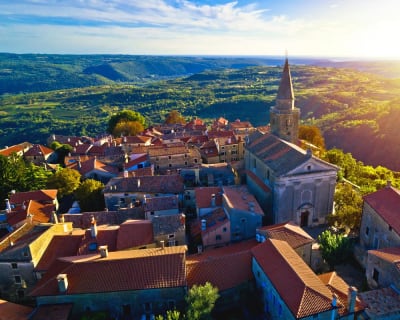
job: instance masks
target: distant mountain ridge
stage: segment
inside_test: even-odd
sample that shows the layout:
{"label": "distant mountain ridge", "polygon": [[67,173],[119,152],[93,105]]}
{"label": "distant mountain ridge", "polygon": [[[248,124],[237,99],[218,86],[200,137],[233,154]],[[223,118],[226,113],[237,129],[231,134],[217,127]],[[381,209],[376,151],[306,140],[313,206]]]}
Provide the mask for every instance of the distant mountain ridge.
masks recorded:
{"label": "distant mountain ridge", "polygon": [[[157,80],[171,78],[182,77],[200,73],[206,70],[231,69],[241,69],[252,66],[273,66],[282,65],[284,57],[233,57],[214,56],[208,57],[204,56],[154,56],[132,55],[73,55],[0,53],[0,95],[6,93],[11,94],[35,92],[85,87],[117,83],[133,83],[137,85]],[[382,73],[381,65],[385,66],[384,72],[387,77],[400,77],[400,62],[396,68],[386,62],[378,61],[373,65],[360,61],[351,62],[335,61],[330,59],[290,57],[290,64],[342,67],[353,68],[369,72]]]}

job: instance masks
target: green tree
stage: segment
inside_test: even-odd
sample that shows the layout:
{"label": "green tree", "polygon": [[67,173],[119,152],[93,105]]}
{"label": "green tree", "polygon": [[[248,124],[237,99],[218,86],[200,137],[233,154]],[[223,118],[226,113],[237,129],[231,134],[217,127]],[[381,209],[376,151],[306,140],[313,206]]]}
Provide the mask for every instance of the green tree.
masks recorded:
{"label": "green tree", "polygon": [[102,182],[92,179],[88,179],[83,181],[75,191],[74,193],[76,198],[79,202],[80,207],[82,212],[100,211],[105,209],[105,204],[104,197],[102,192],[104,188],[104,184]]}
{"label": "green tree", "polygon": [[194,285],[189,291],[185,299],[188,305],[187,309],[186,318],[192,320],[203,320],[212,319],[211,314],[214,307],[216,301],[219,297],[218,288],[212,286],[212,284],[207,281],[204,285],[200,286]]}
{"label": "green tree", "polygon": [[361,194],[358,190],[348,183],[339,183],[336,187],[334,198],[334,203],[335,213],[328,216],[328,224],[335,227],[342,229],[343,228],[350,231],[358,231],[360,227],[361,221],[363,199]]}
{"label": "green tree", "polygon": [[57,162],[62,165],[64,166],[64,160],[67,155],[73,150],[73,147],[71,145],[67,144],[61,144],[61,143],[57,141],[53,141],[50,146],[51,149],[55,150],[55,151],[57,155]]}
{"label": "green tree", "polygon": [[48,188],[58,189],[58,197],[61,198],[67,195],[71,194],[79,187],[81,175],[77,170],[66,168],[61,168],[49,178],[47,185]]}
{"label": "green tree", "polygon": [[120,121],[122,122],[118,122],[114,128],[112,135],[116,137],[121,136],[134,136],[143,131],[144,127],[140,122],[136,121]]}
{"label": "green tree", "polygon": [[112,134],[113,134],[114,130],[118,123],[123,122],[131,122],[131,121],[140,123],[143,127],[145,126],[146,122],[144,117],[138,112],[130,110],[122,110],[116,114],[111,116],[108,122],[108,127],[107,131]]}
{"label": "green tree", "polygon": [[352,251],[352,242],[349,238],[342,234],[337,234],[333,233],[329,230],[324,230],[318,237],[318,241],[320,245],[320,248],[323,259],[328,263],[331,269],[336,265],[346,261],[351,257]]}
{"label": "green tree", "polygon": [[308,142],[320,149],[320,151],[326,150],[325,149],[325,141],[321,132],[319,128],[315,126],[309,125],[300,125],[299,128],[299,138]]}
{"label": "green tree", "polygon": [[167,115],[165,119],[165,123],[168,124],[185,124],[186,122],[183,116],[176,110],[171,110]]}

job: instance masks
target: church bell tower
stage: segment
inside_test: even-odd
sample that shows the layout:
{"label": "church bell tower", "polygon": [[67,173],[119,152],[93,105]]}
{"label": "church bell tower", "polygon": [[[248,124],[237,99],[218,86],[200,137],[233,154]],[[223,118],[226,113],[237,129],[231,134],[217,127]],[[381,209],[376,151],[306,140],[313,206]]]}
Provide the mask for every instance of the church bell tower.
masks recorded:
{"label": "church bell tower", "polygon": [[276,100],[276,105],[270,108],[270,121],[271,133],[289,142],[296,144],[298,143],[298,137],[300,114],[300,109],[294,106],[294,96],[292,82],[288,60],[287,56],[286,58]]}

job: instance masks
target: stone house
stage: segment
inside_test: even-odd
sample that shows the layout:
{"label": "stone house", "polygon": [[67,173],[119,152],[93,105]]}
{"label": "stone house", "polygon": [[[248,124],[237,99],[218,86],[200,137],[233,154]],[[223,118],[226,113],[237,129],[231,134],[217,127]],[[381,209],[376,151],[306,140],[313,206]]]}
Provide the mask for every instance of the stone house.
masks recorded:
{"label": "stone house", "polygon": [[388,185],[380,190],[364,196],[360,232],[360,246],[356,248],[355,255],[358,261],[366,268],[367,250],[374,249],[373,250],[390,247],[400,247],[400,222],[399,218],[400,212],[400,191],[394,188],[388,182]]}
{"label": "stone house", "polygon": [[312,247],[315,241],[310,235],[297,225],[291,222],[287,222],[285,223],[266,226],[257,229],[256,239],[260,242],[263,242],[267,239],[274,239],[279,240],[286,241],[304,261],[308,266],[312,267]]}
{"label": "stone house", "polygon": [[143,202],[143,206],[145,214],[145,219],[152,220],[156,216],[174,215],[179,214],[179,198],[176,194],[172,196],[162,196],[154,197],[148,196],[144,197]]}
{"label": "stone house", "polygon": [[72,223],[63,223],[61,224],[43,224],[34,226],[29,224],[26,224],[17,229],[12,233],[0,240],[0,290],[2,297],[14,302],[23,302],[29,300],[27,293],[35,285],[38,280],[34,271],[35,268],[51,241],[53,236],[65,234],[72,231]]}
{"label": "stone house", "polygon": [[366,271],[365,273],[369,287],[374,289],[379,288],[393,286],[399,290],[400,290],[400,247],[391,247],[375,250],[369,250],[368,252],[366,264]]}
{"label": "stone house", "polygon": [[290,246],[286,241],[268,239],[252,249],[253,258],[252,263],[252,268],[256,283],[260,293],[266,315],[273,319],[345,319],[354,319],[356,314],[362,311],[362,305],[356,301],[356,290],[346,290],[350,287],[342,280],[339,285],[336,280],[337,274],[329,274],[322,277],[315,274]]}
{"label": "stone house", "polygon": [[28,161],[33,163],[36,165],[41,165],[48,162],[53,162],[51,161],[56,160],[56,157],[53,150],[49,148],[39,144],[34,144],[29,150],[24,153],[24,158]]}
{"label": "stone house", "polygon": [[153,217],[152,221],[154,240],[157,246],[161,247],[166,246],[170,247],[173,246],[180,246],[186,244],[186,236],[185,215],[182,213],[179,214],[161,215]]}
{"label": "stone house", "polygon": [[105,187],[103,192],[105,200],[106,206],[111,212],[117,208],[128,208],[142,205],[146,196],[172,196],[177,195],[180,202],[181,201],[184,190],[183,180],[180,175],[174,174],[169,175],[150,176],[132,177],[117,177],[110,180]]}
{"label": "stone house", "polygon": [[83,256],[64,257],[57,260],[31,293],[36,299],[38,306],[58,304],[73,304],[72,317],[77,317],[88,311],[107,311],[112,318],[135,318],[158,315],[175,308],[180,309],[184,307],[184,298],[187,288],[185,260],[187,250],[185,246],[159,248],[138,250],[129,250],[114,252],[108,252],[106,247],[100,247],[100,254],[94,254]]}
{"label": "stone house", "polygon": [[222,207],[222,187],[198,187],[194,189],[194,194],[196,210],[197,218],[201,218],[205,215],[211,212],[218,207]]}

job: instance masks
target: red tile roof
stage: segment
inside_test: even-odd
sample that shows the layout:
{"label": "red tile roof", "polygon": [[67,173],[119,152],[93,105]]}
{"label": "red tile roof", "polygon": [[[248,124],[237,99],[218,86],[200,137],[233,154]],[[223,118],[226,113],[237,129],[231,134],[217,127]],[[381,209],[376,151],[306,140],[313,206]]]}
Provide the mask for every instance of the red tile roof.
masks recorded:
{"label": "red tile roof", "polygon": [[250,170],[246,170],[247,179],[248,178],[250,178],[257,186],[261,188],[264,192],[269,193],[271,192],[271,189],[255,174],[251,171]]}
{"label": "red tile roof", "polygon": [[42,145],[36,144],[35,144],[26,152],[23,154],[26,156],[45,156],[49,155],[55,151],[51,149]]}
{"label": "red tile roof", "polygon": [[[326,285],[331,292],[337,296],[340,302],[338,311],[340,315],[344,315],[349,313],[348,306],[349,308],[348,301],[349,290],[350,286],[339,276],[338,276],[336,272],[331,272],[318,275],[319,279]],[[365,308],[365,304],[361,302],[360,298],[356,298],[355,308],[353,312],[359,312]]]}
{"label": "red tile roof", "polygon": [[136,290],[177,287],[182,287],[186,286],[186,277],[185,258],[186,246],[177,246],[175,247],[155,248],[151,249],[119,251],[115,252],[109,252],[107,258],[101,258],[98,254],[65,258],[61,258],[56,261],[32,291],[30,296],[37,296],[60,295],[56,278],[58,274],[66,274],[68,281],[68,287],[66,295]]}
{"label": "red tile roof", "polygon": [[55,235],[52,239],[38,263],[35,269],[39,271],[47,271],[50,267],[53,262],[58,258],[62,257],[76,255],[78,252],[80,242],[81,243],[83,236],[83,231],[81,234],[63,235]]}
{"label": "red tile roof", "polygon": [[52,212],[55,211],[55,206],[52,204],[43,204],[33,200],[29,200],[31,201],[26,201],[26,207],[18,206],[9,213],[7,215],[7,222],[12,226],[13,226],[21,222],[26,220],[27,222],[31,221],[29,219],[31,216],[33,224],[41,223],[45,223],[50,221]]}
{"label": "red tile roof", "polygon": [[264,215],[264,213],[257,201],[255,197],[250,193],[245,185],[239,186],[223,186],[223,198],[230,207],[240,210],[253,212],[259,215]]}
{"label": "red tile roof", "polygon": [[178,196],[174,195],[175,196],[168,196],[154,197],[146,198],[146,200],[144,204],[143,204],[145,212],[146,211],[155,211],[170,210],[174,210],[172,209],[178,210],[179,208],[179,201]]}
{"label": "red tile roof", "polygon": [[[229,219],[226,214],[223,208],[216,208],[216,209],[209,213],[201,217],[201,219],[201,220],[196,220],[191,224],[190,232],[192,237],[195,238],[201,235],[206,234],[212,231],[222,225],[228,222],[229,224]],[[203,231],[201,230],[202,220],[206,220],[206,230]]]}
{"label": "red tile roof", "polygon": [[33,308],[28,306],[25,306],[17,304],[3,300],[0,299],[0,320],[24,320],[29,319],[29,315],[33,312]]}
{"label": "red tile roof", "polygon": [[120,225],[116,244],[117,250],[122,250],[140,246],[153,243],[154,242],[153,231],[153,226],[151,221],[147,220],[128,220]]}
{"label": "red tile roof", "polygon": [[25,150],[31,146],[31,144],[27,142],[25,142],[20,144],[12,146],[11,146],[7,148],[0,150],[0,155],[6,156],[10,156],[13,152],[14,153],[21,155],[23,154]]}
{"label": "red tile roof", "polygon": [[58,191],[57,189],[43,189],[45,190],[40,190],[24,192],[17,192],[13,194],[11,194],[10,199],[10,203],[13,204],[22,204],[24,201],[35,200],[39,202],[47,202],[56,200]]}
{"label": "red tile roof", "polygon": [[400,248],[398,247],[387,247],[389,248],[385,248],[376,250],[369,250],[368,253],[369,254],[373,255],[391,263],[396,263],[400,262]]}
{"label": "red tile roof", "polygon": [[79,163],[77,169],[81,174],[82,175],[86,175],[91,172],[97,170],[95,171],[100,171],[106,173],[112,174],[113,175],[117,175],[119,171],[116,167],[109,165],[103,162],[98,160],[94,157],[92,157],[85,161],[81,161],[80,165],[81,165],[79,169]]}
{"label": "red tile roof", "polygon": [[187,147],[182,145],[183,146],[173,146],[169,147],[165,146],[161,147],[151,147],[148,149],[148,153],[150,157],[164,156],[173,155],[178,155],[182,154],[189,153],[189,151]]}
{"label": "red tile roof", "polygon": [[300,318],[309,316],[333,309],[331,304],[332,300],[332,293],[311,269],[285,241],[268,239],[252,249],[253,256],[273,285],[282,299],[295,317]]}
{"label": "red tile roof", "polygon": [[212,207],[211,203],[211,199],[213,194],[215,195],[215,205],[218,206],[222,206],[222,188],[220,187],[198,187],[194,189],[195,193],[195,197],[196,205],[197,208],[207,208]]}
{"label": "red tile roof", "polygon": [[[119,228],[118,226],[101,226],[97,226],[97,236],[92,238],[90,229],[85,230],[84,236],[80,244],[79,249],[79,255],[83,255],[98,252],[98,247],[100,246],[107,245],[109,251],[116,251],[116,245]],[[95,247],[92,249],[90,244],[95,244]]]}
{"label": "red tile roof", "polygon": [[268,237],[274,239],[286,241],[293,249],[312,243],[315,240],[299,226],[290,221],[285,223],[277,224],[263,227],[258,229],[265,231]]}
{"label": "red tile roof", "polygon": [[201,285],[208,281],[218,288],[221,291],[229,289],[254,279],[251,264],[251,249],[258,244],[255,240],[250,240],[215,249],[208,250],[200,254],[196,254],[190,255],[186,258],[188,286]]}
{"label": "red tile roof", "polygon": [[386,187],[368,195],[364,196],[364,200],[388,225],[392,227],[395,232],[400,236],[400,191],[390,186]]}

